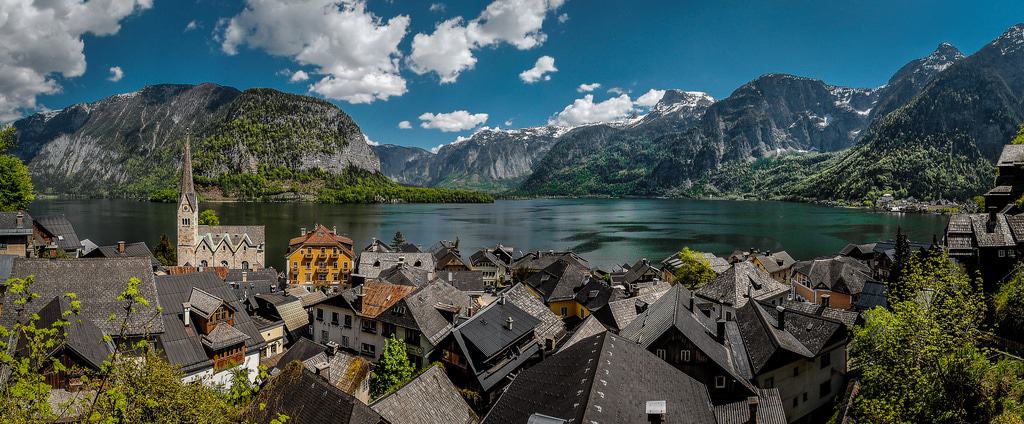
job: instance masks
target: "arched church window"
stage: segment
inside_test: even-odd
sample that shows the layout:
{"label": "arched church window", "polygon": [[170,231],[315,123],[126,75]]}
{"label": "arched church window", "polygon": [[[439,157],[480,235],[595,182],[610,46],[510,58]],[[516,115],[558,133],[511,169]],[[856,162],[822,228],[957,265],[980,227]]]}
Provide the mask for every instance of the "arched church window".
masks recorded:
{"label": "arched church window", "polygon": [[208,262],[206,260],[202,260],[200,264],[201,267],[208,267]]}

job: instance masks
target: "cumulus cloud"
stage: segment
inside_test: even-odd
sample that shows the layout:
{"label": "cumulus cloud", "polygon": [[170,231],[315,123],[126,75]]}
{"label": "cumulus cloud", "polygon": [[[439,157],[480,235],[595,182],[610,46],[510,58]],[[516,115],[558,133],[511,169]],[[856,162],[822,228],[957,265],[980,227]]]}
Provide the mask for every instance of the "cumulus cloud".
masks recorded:
{"label": "cumulus cloud", "polygon": [[413,127],[412,126],[411,122],[407,120],[403,120],[398,123],[398,128],[401,129],[410,129]]}
{"label": "cumulus cloud", "polygon": [[581,98],[576,100],[554,116],[549,119],[549,124],[553,125],[570,126],[599,122],[617,121],[626,118],[634,111],[634,105],[629,96],[625,94],[595,103],[593,94],[588,94]]}
{"label": "cumulus cloud", "polygon": [[637,98],[635,104],[642,107],[651,107],[657,104],[665,94],[665,90],[651,89],[646,93]]}
{"label": "cumulus cloud", "polygon": [[37,96],[58,93],[61,88],[57,77],[70,78],[81,76],[86,70],[83,35],[105,36],[116,34],[120,29],[120,21],[131,14],[152,7],[152,0],[63,1],[0,0],[0,52],[0,121],[8,121],[18,118],[25,112],[38,109]]}
{"label": "cumulus cloud", "polygon": [[554,57],[544,55],[538,58],[535,64],[532,68],[522,72],[519,75],[521,80],[529,84],[534,83],[542,79],[545,81],[551,80],[551,76],[546,74],[557,72],[558,69],[554,66]]}
{"label": "cumulus cloud", "polygon": [[365,134],[364,135],[364,140],[367,145],[372,146],[378,146],[381,144],[371,139]]}
{"label": "cumulus cloud", "polygon": [[189,32],[191,31],[199,28],[199,23],[195,20],[191,20],[185,27],[183,32]]}
{"label": "cumulus cloud", "polygon": [[486,122],[489,114],[483,113],[472,114],[464,110],[458,110],[448,113],[441,113],[437,114],[431,113],[425,113],[419,116],[420,126],[427,129],[437,129],[443,132],[454,132],[468,130],[473,128]]}
{"label": "cumulus cloud", "polygon": [[542,30],[543,22],[548,12],[555,10],[563,4],[565,0],[493,0],[478,17],[466,22],[459,18],[450,19],[439,23],[432,34],[419,33],[414,38],[409,61],[410,69],[419,74],[436,73],[443,83],[455,82],[460,73],[473,68],[477,62],[472,50],[504,43],[510,44],[521,50],[531,49],[545,42],[547,36]]}
{"label": "cumulus cloud", "polygon": [[309,75],[303,70],[299,70],[291,74],[289,78],[289,82],[293,83],[298,82],[305,81],[309,79]]}
{"label": "cumulus cloud", "polygon": [[581,84],[577,87],[577,91],[582,93],[585,92],[591,92],[601,87],[601,83],[592,83],[588,84],[584,83],[586,84]]}
{"label": "cumulus cloud", "polygon": [[435,13],[444,12],[446,9],[446,5],[443,3],[432,3],[429,8],[430,11]]}
{"label": "cumulus cloud", "polygon": [[627,94],[631,91],[622,88],[620,87],[612,87],[607,90],[608,93],[618,95]]}
{"label": "cumulus cloud", "polygon": [[313,0],[302,2],[286,0],[248,0],[245,9],[239,14],[220,24],[218,32],[222,50],[229,55],[237,54],[239,48],[244,45],[277,56],[287,57],[302,65],[314,66],[323,77],[311,85],[310,90],[328,98],[355,103],[368,103],[402,95],[407,91],[406,82],[399,72],[399,62],[402,56],[398,46],[406,34],[410,21],[407,15],[399,15],[385,21],[367,10],[364,0]]}
{"label": "cumulus cloud", "polygon": [[561,13],[557,18],[558,22],[563,24],[566,23],[569,19],[569,15],[566,13]]}
{"label": "cumulus cloud", "polygon": [[123,70],[118,66],[113,67],[109,68],[109,73],[108,80],[114,82],[118,82],[123,78],[124,74]]}

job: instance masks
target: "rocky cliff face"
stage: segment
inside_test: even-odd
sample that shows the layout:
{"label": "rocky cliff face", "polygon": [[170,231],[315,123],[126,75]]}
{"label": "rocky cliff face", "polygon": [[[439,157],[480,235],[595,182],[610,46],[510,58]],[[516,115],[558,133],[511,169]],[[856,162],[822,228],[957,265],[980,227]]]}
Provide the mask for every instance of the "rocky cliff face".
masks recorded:
{"label": "rocky cliff face", "polygon": [[180,169],[181,151],[186,133],[191,132],[197,155],[196,174],[212,178],[227,172],[253,172],[261,166],[287,166],[302,169],[317,168],[336,173],[349,166],[376,172],[381,166],[354,122],[336,107],[318,99],[259,89],[241,92],[233,88],[209,83],[195,86],[175,84],[149,86],[140,91],[112,96],[93,103],[75,105],[62,110],[36,114],[15,122],[18,140],[16,154],[28,162],[37,190],[47,193],[122,196],[139,196],[155,189],[173,187]]}
{"label": "rocky cliff face", "polygon": [[904,105],[938,74],[965,57],[956,47],[948,43],[942,43],[929,56],[912,61],[904,66],[893,75],[885,86],[878,89],[878,102],[871,112],[871,122],[888,114],[900,106]]}

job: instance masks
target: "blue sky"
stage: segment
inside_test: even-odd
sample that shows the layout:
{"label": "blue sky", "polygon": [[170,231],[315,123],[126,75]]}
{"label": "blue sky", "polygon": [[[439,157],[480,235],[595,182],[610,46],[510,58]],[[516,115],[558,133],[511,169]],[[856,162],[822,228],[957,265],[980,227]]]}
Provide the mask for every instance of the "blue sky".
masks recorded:
{"label": "blue sky", "polygon": [[[928,54],[941,42],[950,42],[968,55],[1024,18],[1024,1],[990,1],[983,7],[972,1],[602,1],[563,0],[495,0],[492,6],[509,5],[505,12],[543,20],[513,28],[486,27],[500,18],[481,16],[489,2],[465,1],[432,1],[369,0],[364,7],[335,20],[315,18],[315,13],[338,14],[338,9],[288,7],[274,14],[272,8],[286,0],[118,0],[134,6],[129,12],[107,13],[121,27],[86,31],[82,35],[85,72],[61,72],[58,65],[12,64],[35,71],[60,87],[22,94],[19,113],[36,108],[59,108],[158,83],[216,83],[241,88],[268,87],[327,98],[351,115],[373,141],[429,148],[469,134],[480,126],[520,127],[546,124],[559,111],[588,94],[577,91],[580,84],[599,83],[588,106],[622,95],[607,90],[617,86],[634,102],[649,90],[674,88],[702,91],[724,99],[738,86],[764,73],[781,72],[822,79],[833,84],[860,87],[877,87],[906,62]],[[452,34],[469,34],[470,48],[455,49],[476,59],[472,69],[461,68],[454,81],[444,82],[438,68],[446,60],[444,39],[418,49],[426,57],[433,53],[433,65],[412,59],[416,34],[433,35],[438,23],[455,17]],[[360,16],[398,41],[389,53],[381,40],[361,41],[359,26],[335,30],[334,23]],[[519,76],[544,56],[551,56],[557,69],[528,84]],[[301,45],[318,39],[326,33],[351,46],[314,51]],[[363,78],[388,77],[383,90],[353,88],[344,78]],[[309,90],[312,84],[330,76],[342,81],[333,89]],[[297,69],[307,72],[309,80],[290,84],[289,79]],[[112,66],[124,72],[120,81],[110,81]],[[231,42],[232,17],[241,34]],[[435,113],[435,120],[420,120],[424,113]],[[400,121],[409,121],[411,129],[399,129]],[[0,46],[0,66],[8,57]],[[0,74],[0,98],[6,87]],[[482,30],[473,36],[474,21]],[[365,55],[350,51],[365,47]],[[463,110],[464,115],[442,115]]]}

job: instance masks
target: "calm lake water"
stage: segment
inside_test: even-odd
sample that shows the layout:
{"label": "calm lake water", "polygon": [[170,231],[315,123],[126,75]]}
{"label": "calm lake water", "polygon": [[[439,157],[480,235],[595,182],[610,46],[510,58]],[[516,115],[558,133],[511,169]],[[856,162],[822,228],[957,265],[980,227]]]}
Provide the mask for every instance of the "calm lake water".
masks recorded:
{"label": "calm lake water", "polygon": [[[500,242],[520,250],[576,250],[596,265],[608,267],[646,257],[655,262],[685,246],[725,256],[737,248],[786,249],[798,260],[836,253],[849,242],[866,242],[893,239],[899,226],[914,240],[927,241],[943,232],[948,218],[937,215],[903,215],[834,208],[798,203],[706,200],[615,199],[530,200],[500,201],[489,204],[324,205],[305,203],[203,203],[200,207],[216,210],[223,224],[261,224],[267,227],[267,263],[282,270],[287,240],[299,234],[301,228],[321,223],[353,238],[360,249],[375,237],[390,241],[395,231],[402,231],[407,240],[427,247],[439,239],[459,239],[466,257],[478,248]],[[175,205],[107,199],[101,200],[43,200],[31,204],[31,214],[64,213],[76,227],[79,237],[104,245],[120,241],[144,241],[152,248],[165,232],[174,239]]]}

